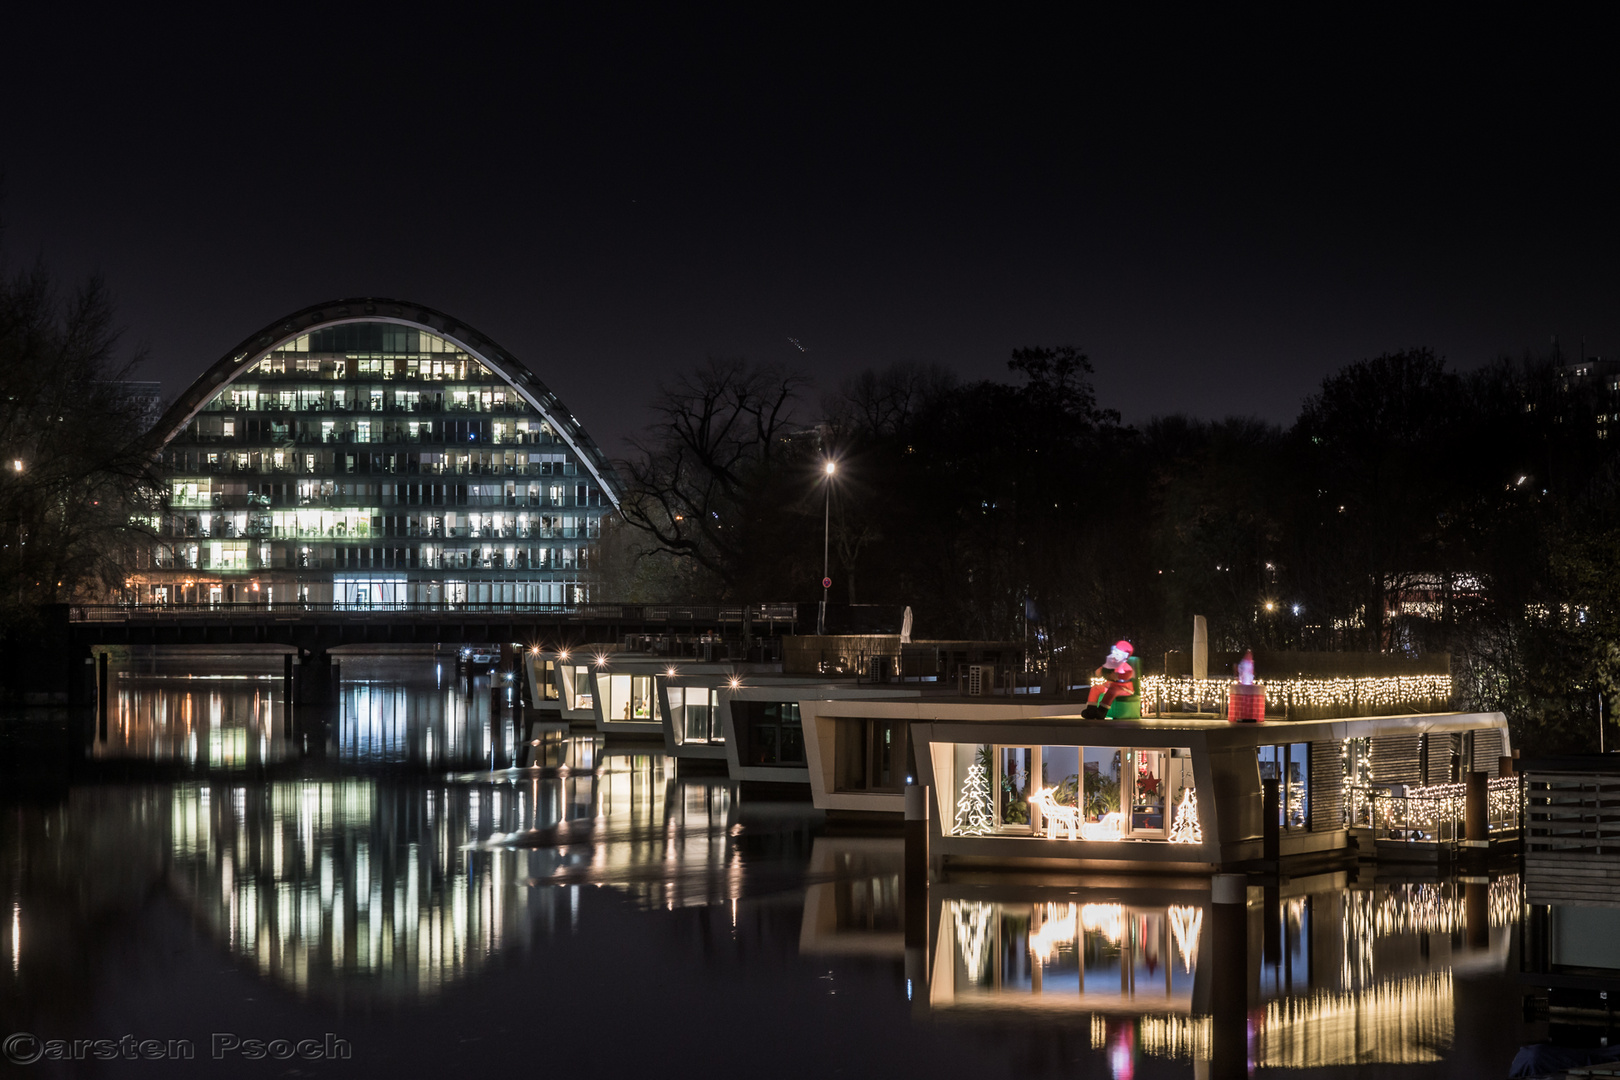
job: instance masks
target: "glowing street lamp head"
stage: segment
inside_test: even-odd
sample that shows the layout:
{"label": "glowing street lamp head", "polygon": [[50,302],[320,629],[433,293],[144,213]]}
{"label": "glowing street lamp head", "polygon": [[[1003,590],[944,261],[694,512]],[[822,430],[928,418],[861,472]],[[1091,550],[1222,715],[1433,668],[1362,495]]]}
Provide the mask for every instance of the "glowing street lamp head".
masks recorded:
{"label": "glowing street lamp head", "polygon": [[824,463],[824,474],[830,477],[836,473],[837,467],[837,462],[829,460]]}
{"label": "glowing street lamp head", "polygon": [[669,678],[675,678],[677,675],[677,669],[673,666],[666,669],[666,676]]}
{"label": "glowing street lamp head", "polygon": [[22,460],[18,459],[14,459],[12,462],[12,468],[14,472],[22,472],[24,469],[24,464]]}

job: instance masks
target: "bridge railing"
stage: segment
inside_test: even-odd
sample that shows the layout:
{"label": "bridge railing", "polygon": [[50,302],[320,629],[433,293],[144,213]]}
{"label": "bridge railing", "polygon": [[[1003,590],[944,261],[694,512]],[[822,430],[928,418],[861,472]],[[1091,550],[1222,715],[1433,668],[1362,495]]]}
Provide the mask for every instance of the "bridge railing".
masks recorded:
{"label": "bridge railing", "polygon": [[598,603],[570,604],[491,602],[417,602],[327,603],[294,601],[271,603],[173,603],[158,605],[74,605],[69,608],[70,622],[157,622],[180,619],[215,619],[222,620],[338,616],[349,618],[422,616],[436,618],[486,614],[493,616],[540,616],[582,622],[619,621],[641,623],[708,624],[743,623],[745,617],[754,622],[793,622],[798,614],[796,604],[725,605],[636,605]]}

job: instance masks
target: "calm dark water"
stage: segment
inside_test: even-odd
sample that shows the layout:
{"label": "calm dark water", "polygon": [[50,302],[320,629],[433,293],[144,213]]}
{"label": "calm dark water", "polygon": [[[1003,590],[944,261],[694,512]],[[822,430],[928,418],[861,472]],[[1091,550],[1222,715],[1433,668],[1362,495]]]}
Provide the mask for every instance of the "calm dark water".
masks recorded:
{"label": "calm dark water", "polygon": [[906,933],[897,837],[837,830],[804,801],[746,798],[722,778],[681,776],[657,745],[609,743],[590,733],[526,727],[486,676],[468,686],[429,660],[345,661],[339,701],[288,715],[276,664],[239,658],[143,663],[121,672],[108,724],[65,711],[16,710],[0,721],[0,896],[0,1037],[27,1034],[12,1050],[133,1036],[166,1055],[194,1047],[190,1061],[91,1058],[13,1066],[22,1075],[224,1074],[413,1076],[488,1069],[559,1075],[1041,1077],[1210,1075],[1217,1002],[1242,1000],[1241,1053],[1260,1073],[1504,1077],[1515,1049],[1546,1031],[1522,1020],[1516,940],[1520,895],[1516,874],[1467,883],[1339,873],[1250,889],[1245,959],[1220,967],[1206,883],[1153,879],[952,879],[929,891],[926,935]]}

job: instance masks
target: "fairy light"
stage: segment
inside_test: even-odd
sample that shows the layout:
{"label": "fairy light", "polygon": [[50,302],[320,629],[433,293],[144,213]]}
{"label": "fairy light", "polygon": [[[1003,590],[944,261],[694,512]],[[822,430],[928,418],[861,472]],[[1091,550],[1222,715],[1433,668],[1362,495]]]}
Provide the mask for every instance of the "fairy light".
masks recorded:
{"label": "fairy light", "polygon": [[[1454,692],[1451,675],[1399,675],[1317,678],[1299,676],[1256,681],[1264,690],[1269,704],[1290,708],[1392,708],[1419,703],[1449,702]],[[1214,710],[1224,703],[1234,682],[1227,678],[1195,679],[1189,676],[1140,675],[1139,680],[1142,701],[1158,702],[1170,709]],[[1090,684],[1099,686],[1104,680],[1094,676]]]}
{"label": "fairy light", "polygon": [[[1408,827],[1431,828],[1447,823],[1455,824],[1464,820],[1466,801],[1466,785],[1461,782],[1407,787],[1405,796],[1377,795],[1374,800],[1375,806],[1381,809],[1381,823],[1386,827]],[[1519,778],[1510,776],[1491,778],[1487,786],[1487,824],[1497,827],[1510,827],[1518,822],[1523,795]]]}

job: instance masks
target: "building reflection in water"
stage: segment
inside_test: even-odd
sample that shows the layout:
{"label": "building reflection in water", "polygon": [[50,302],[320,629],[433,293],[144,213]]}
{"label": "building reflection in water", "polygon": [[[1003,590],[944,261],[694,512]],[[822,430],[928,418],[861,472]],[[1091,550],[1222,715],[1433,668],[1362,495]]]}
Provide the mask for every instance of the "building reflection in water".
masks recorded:
{"label": "building reflection in water", "polygon": [[120,679],[107,724],[97,735],[91,753],[97,759],[133,759],[222,770],[246,769],[282,762],[295,754],[284,719],[286,701],[281,679],[266,675],[226,676],[178,676],[146,675]]}
{"label": "building reflection in water", "polygon": [[184,783],[171,787],[169,880],[230,951],[276,981],[317,996],[420,997],[466,976],[503,949],[529,949],[537,937],[564,931],[578,918],[578,889],[585,884],[610,884],[657,905],[713,903],[736,898],[740,882],[730,845],[734,800],[728,783],[674,782],[663,755],[604,753],[599,735],[542,739],[541,767],[456,778],[428,786],[356,778],[262,783]]}

